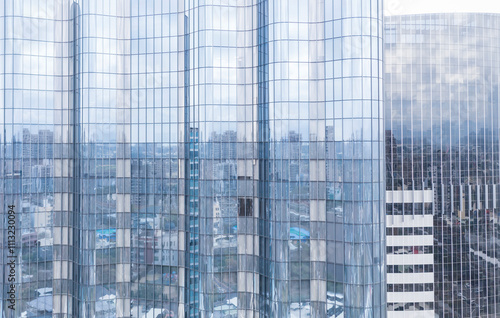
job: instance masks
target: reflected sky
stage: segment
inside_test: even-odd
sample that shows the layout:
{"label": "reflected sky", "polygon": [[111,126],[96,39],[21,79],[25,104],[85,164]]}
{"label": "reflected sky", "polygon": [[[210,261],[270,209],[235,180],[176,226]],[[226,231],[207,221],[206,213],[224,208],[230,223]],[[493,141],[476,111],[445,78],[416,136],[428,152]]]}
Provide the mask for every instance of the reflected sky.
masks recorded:
{"label": "reflected sky", "polygon": [[[444,126],[460,129],[460,133],[453,131],[450,141],[455,143],[468,134],[477,131],[492,129],[491,110],[486,105],[497,100],[498,90],[497,83],[498,69],[493,58],[497,48],[490,45],[490,39],[498,37],[498,31],[482,25],[495,24],[495,15],[489,15],[478,18],[474,15],[453,15],[419,15],[403,20],[396,17],[386,19],[385,32],[386,32],[385,71],[387,82],[391,84],[390,90],[386,90],[386,97],[392,106],[392,112],[386,115],[392,120],[386,122],[386,129],[390,130],[392,122],[401,122],[408,135],[410,130],[414,133],[423,133],[425,139],[432,134],[433,127]],[[412,111],[407,110],[412,106]]]}

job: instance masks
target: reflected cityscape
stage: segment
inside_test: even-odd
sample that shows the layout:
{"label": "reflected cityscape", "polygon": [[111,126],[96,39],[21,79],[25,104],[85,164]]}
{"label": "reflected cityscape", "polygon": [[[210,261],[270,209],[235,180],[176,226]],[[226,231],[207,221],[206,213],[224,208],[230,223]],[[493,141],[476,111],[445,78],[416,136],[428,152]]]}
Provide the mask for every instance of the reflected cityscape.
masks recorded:
{"label": "reflected cityscape", "polygon": [[[0,180],[0,202],[15,213],[15,249],[11,249],[7,216],[1,226],[2,289],[0,310],[5,317],[132,317],[149,318],[182,317],[386,317],[384,148],[382,68],[382,0],[363,0],[354,6],[344,1],[270,1],[266,0],[214,1],[60,0],[5,1],[0,7]],[[15,255],[14,294],[8,280],[10,259]]]}

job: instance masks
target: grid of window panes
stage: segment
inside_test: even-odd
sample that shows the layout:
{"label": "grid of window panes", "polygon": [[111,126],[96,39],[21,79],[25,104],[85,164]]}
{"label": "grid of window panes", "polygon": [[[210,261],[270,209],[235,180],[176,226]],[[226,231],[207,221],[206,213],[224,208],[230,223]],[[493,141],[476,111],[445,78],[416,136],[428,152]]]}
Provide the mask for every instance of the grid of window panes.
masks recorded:
{"label": "grid of window panes", "polygon": [[182,6],[183,1],[151,1],[126,1],[130,6],[130,116],[124,125],[130,121],[130,148],[126,150],[131,160],[125,163],[130,165],[130,196],[130,217],[124,225],[130,227],[130,279],[127,283],[130,292],[129,299],[132,316],[152,315],[178,316],[180,293],[184,292],[178,287],[183,275],[179,269],[183,259],[184,237],[179,236],[179,231],[184,229],[184,220],[179,207],[183,205],[184,184],[180,179],[181,170],[185,167],[180,159],[184,157],[183,134],[184,77],[185,65],[183,61],[184,17]]}
{"label": "grid of window panes", "polygon": [[[173,1],[148,0],[8,1],[0,4],[1,68],[1,200],[4,207],[12,202],[18,209],[18,309],[14,316],[133,317],[151,316],[220,317],[252,316],[283,317],[385,316],[384,218],[380,214],[383,199],[381,118],[381,0],[303,0]],[[7,250],[3,248],[2,261],[7,263]],[[2,300],[7,297],[5,280]]]}
{"label": "grid of window panes", "polygon": [[255,1],[208,1],[203,4],[185,1],[186,31],[188,35],[189,67],[187,87],[189,116],[186,120],[191,136],[190,142],[189,191],[194,190],[188,194],[189,208],[186,225],[188,248],[185,267],[192,273],[186,277],[187,286],[186,303],[188,316],[211,315],[215,317],[252,316],[257,312],[258,279],[257,192],[258,166],[255,161],[257,157],[256,105],[253,100],[257,95],[257,80],[256,73],[257,57],[254,52],[256,46]]}
{"label": "grid of window panes", "polygon": [[[0,177],[0,201],[2,209],[1,234],[2,241],[0,274],[2,278],[1,311],[13,317],[19,317],[27,312],[28,307],[37,309],[39,303],[42,308],[48,299],[52,305],[53,273],[53,254],[68,260],[68,249],[53,249],[53,243],[62,237],[54,229],[54,221],[55,200],[54,161],[61,161],[61,155],[54,150],[54,142],[60,141],[61,133],[54,128],[61,123],[57,120],[68,119],[60,111],[61,103],[68,103],[69,87],[62,84],[68,80],[68,44],[64,34],[68,32],[68,26],[65,22],[69,16],[63,12],[69,9],[68,5],[56,4],[49,4],[44,1],[17,2],[13,1],[3,1],[0,6]],[[5,301],[8,297],[11,282],[15,287],[15,310],[7,309],[9,303]],[[15,225],[15,248],[8,249],[8,225]],[[15,212],[14,224],[8,222],[7,211],[10,209]],[[6,264],[11,261],[15,261],[14,275]],[[67,189],[65,195],[70,195],[71,190]],[[15,282],[9,281],[9,273]],[[55,57],[59,54],[61,59]]]}
{"label": "grid of window panes", "polygon": [[268,28],[269,54],[269,127],[270,135],[269,170],[269,211],[272,253],[270,263],[273,288],[271,292],[272,306],[271,316],[319,317],[344,315],[355,317],[366,315],[373,317],[385,317],[385,216],[381,214],[383,201],[382,79],[381,56],[382,21],[380,1],[335,1],[269,1]]}
{"label": "grid of window panes", "polygon": [[[498,57],[500,32],[500,16],[492,14],[430,14],[392,17],[385,19],[385,117],[387,190],[408,191],[433,190],[434,204],[393,203],[387,205],[387,214],[411,219],[419,215],[433,214],[434,256],[434,308],[436,315],[460,317],[497,317],[500,312],[500,271],[497,265],[500,252],[497,234],[500,229],[498,223],[499,159],[499,79],[500,61]],[[388,310],[415,310],[404,303],[391,303]]]}
{"label": "grid of window panes", "polygon": [[125,296],[117,292],[117,267],[122,249],[119,242],[123,233],[117,224],[125,213],[119,213],[124,200],[123,189],[117,193],[117,180],[121,175],[120,167],[126,160],[118,155],[118,149],[124,149],[126,140],[121,140],[122,145],[118,146],[118,128],[124,131],[127,126],[121,126],[120,119],[125,106],[123,104],[126,75],[120,64],[128,60],[128,51],[123,43],[127,41],[122,35],[121,25],[124,21],[119,18],[120,10],[116,1],[101,3],[97,1],[83,1],[78,5],[75,14],[75,58],[73,62],[76,66],[74,86],[77,102],[74,112],[78,119],[75,140],[79,145],[75,158],[76,171],[73,183],[78,184],[78,198],[75,204],[77,223],[76,241],[78,249],[78,266],[76,280],[78,288],[78,306],[74,314],[106,317],[117,316],[116,303]]}

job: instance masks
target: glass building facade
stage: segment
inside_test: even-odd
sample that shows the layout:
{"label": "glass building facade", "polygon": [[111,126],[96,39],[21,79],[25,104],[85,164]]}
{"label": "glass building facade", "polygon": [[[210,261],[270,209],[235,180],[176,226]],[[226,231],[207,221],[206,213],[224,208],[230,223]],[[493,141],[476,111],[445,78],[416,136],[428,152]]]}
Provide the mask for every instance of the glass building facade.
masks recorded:
{"label": "glass building facade", "polygon": [[[0,201],[3,207],[1,261],[2,293],[1,312],[6,317],[300,317],[386,317],[384,147],[382,68],[382,0],[199,0],[140,0],[21,1],[5,0],[0,5]],[[11,298],[8,262],[15,258],[14,309],[9,308]],[[8,207],[13,206],[16,230],[14,250],[10,245]]]}
{"label": "glass building facade", "polygon": [[[500,33],[500,14],[422,14],[390,17],[385,19],[385,112],[387,216],[387,243],[388,317],[435,317],[498,317],[500,313],[499,224],[500,191],[499,152],[499,81],[500,61],[498,57]],[[426,316],[416,311],[427,311]]]}

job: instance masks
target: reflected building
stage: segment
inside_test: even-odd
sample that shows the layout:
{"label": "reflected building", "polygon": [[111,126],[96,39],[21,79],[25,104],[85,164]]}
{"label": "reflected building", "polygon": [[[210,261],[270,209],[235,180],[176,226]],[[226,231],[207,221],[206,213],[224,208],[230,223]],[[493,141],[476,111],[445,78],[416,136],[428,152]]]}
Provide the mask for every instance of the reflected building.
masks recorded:
{"label": "reflected building", "polygon": [[388,317],[498,317],[500,313],[499,267],[500,245],[498,239],[500,163],[499,152],[499,80],[500,62],[498,58],[500,31],[500,16],[495,14],[457,14],[421,14],[390,17],[385,19],[385,102],[386,180]]}
{"label": "reflected building", "polygon": [[[16,206],[17,242],[16,310],[7,308],[9,281],[2,280],[2,317],[369,317],[386,317],[384,147],[382,69],[382,0],[312,0],[164,1],[111,0],[9,1],[0,4],[0,142],[1,204]],[[5,220],[2,224],[0,258],[5,266],[9,260]]]}

